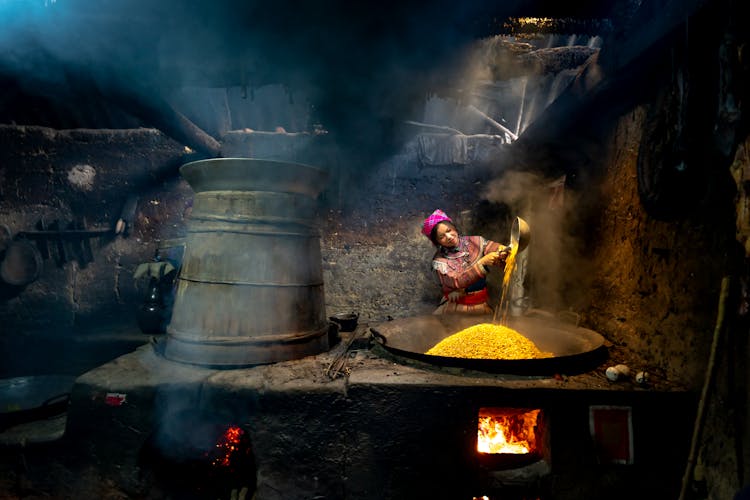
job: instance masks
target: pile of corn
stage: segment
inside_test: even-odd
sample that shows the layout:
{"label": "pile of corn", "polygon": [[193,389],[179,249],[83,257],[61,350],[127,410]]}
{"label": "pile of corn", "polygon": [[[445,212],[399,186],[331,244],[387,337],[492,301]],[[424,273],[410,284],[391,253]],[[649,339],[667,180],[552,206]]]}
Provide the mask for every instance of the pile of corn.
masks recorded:
{"label": "pile of corn", "polygon": [[534,343],[513,329],[498,324],[482,323],[470,327],[460,331],[444,339],[429,350],[425,354],[451,357],[481,359],[525,359],[551,357],[552,353],[546,353],[539,350]]}

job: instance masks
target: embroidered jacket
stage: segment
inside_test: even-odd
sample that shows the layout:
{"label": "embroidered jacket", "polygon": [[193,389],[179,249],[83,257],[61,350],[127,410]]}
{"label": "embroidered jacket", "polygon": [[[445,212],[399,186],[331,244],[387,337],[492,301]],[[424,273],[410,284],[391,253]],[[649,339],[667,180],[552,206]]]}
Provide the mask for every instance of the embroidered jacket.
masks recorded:
{"label": "embroidered jacket", "polygon": [[433,257],[432,267],[436,272],[441,284],[443,294],[446,298],[452,292],[464,293],[481,290],[486,287],[486,269],[477,262],[481,257],[500,248],[500,244],[479,236],[460,236],[458,247],[452,248],[440,247]]}

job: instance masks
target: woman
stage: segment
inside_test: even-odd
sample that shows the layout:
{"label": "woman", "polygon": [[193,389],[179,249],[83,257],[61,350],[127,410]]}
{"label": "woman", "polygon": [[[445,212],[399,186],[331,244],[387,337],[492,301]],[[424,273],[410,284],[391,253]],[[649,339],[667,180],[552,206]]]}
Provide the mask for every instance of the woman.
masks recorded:
{"label": "woman", "polygon": [[432,259],[432,267],[436,272],[442,288],[443,299],[433,314],[442,314],[455,312],[477,314],[492,314],[493,310],[488,303],[488,295],[486,285],[486,278],[492,266],[503,267],[508,253],[506,247],[496,242],[488,240],[480,236],[461,236],[450,218],[442,211],[437,209],[424,221],[422,231],[438,249]]}

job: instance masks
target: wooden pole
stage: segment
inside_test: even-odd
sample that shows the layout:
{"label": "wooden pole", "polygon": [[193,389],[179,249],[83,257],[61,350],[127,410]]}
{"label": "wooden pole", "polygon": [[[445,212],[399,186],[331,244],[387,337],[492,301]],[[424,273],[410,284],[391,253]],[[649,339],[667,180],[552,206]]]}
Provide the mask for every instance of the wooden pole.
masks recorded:
{"label": "wooden pole", "polygon": [[519,137],[509,129],[498,122],[474,106],[468,104],[467,109],[489,123],[491,125],[499,131],[509,136],[511,140],[515,140]]}
{"label": "wooden pole", "polygon": [[729,290],[731,279],[729,276],[725,276],[722,281],[717,316],[710,353],[700,400],[696,417],[688,459],[685,471],[682,480],[682,485],[679,500],[684,500],[689,486],[691,482],[696,459],[697,451],[701,437],[705,418],[705,409],[715,373],[716,363],[716,356],[719,340],[723,332],[726,314],[726,304],[729,294]]}

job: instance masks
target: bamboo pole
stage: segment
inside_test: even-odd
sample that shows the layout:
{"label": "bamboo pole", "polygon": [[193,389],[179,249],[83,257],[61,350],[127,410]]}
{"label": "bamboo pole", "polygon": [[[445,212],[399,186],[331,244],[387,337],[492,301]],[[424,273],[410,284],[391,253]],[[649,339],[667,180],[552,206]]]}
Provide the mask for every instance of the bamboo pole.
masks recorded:
{"label": "bamboo pole", "polygon": [[722,281],[718,307],[717,316],[704,383],[698,408],[692,437],[690,450],[685,471],[682,480],[681,490],[679,500],[684,500],[687,493],[688,486],[690,485],[696,460],[697,449],[701,438],[705,416],[705,408],[707,403],[709,391],[715,375],[717,347],[724,328],[726,313],[726,304],[729,293],[729,289],[731,280],[730,276],[725,276]]}

